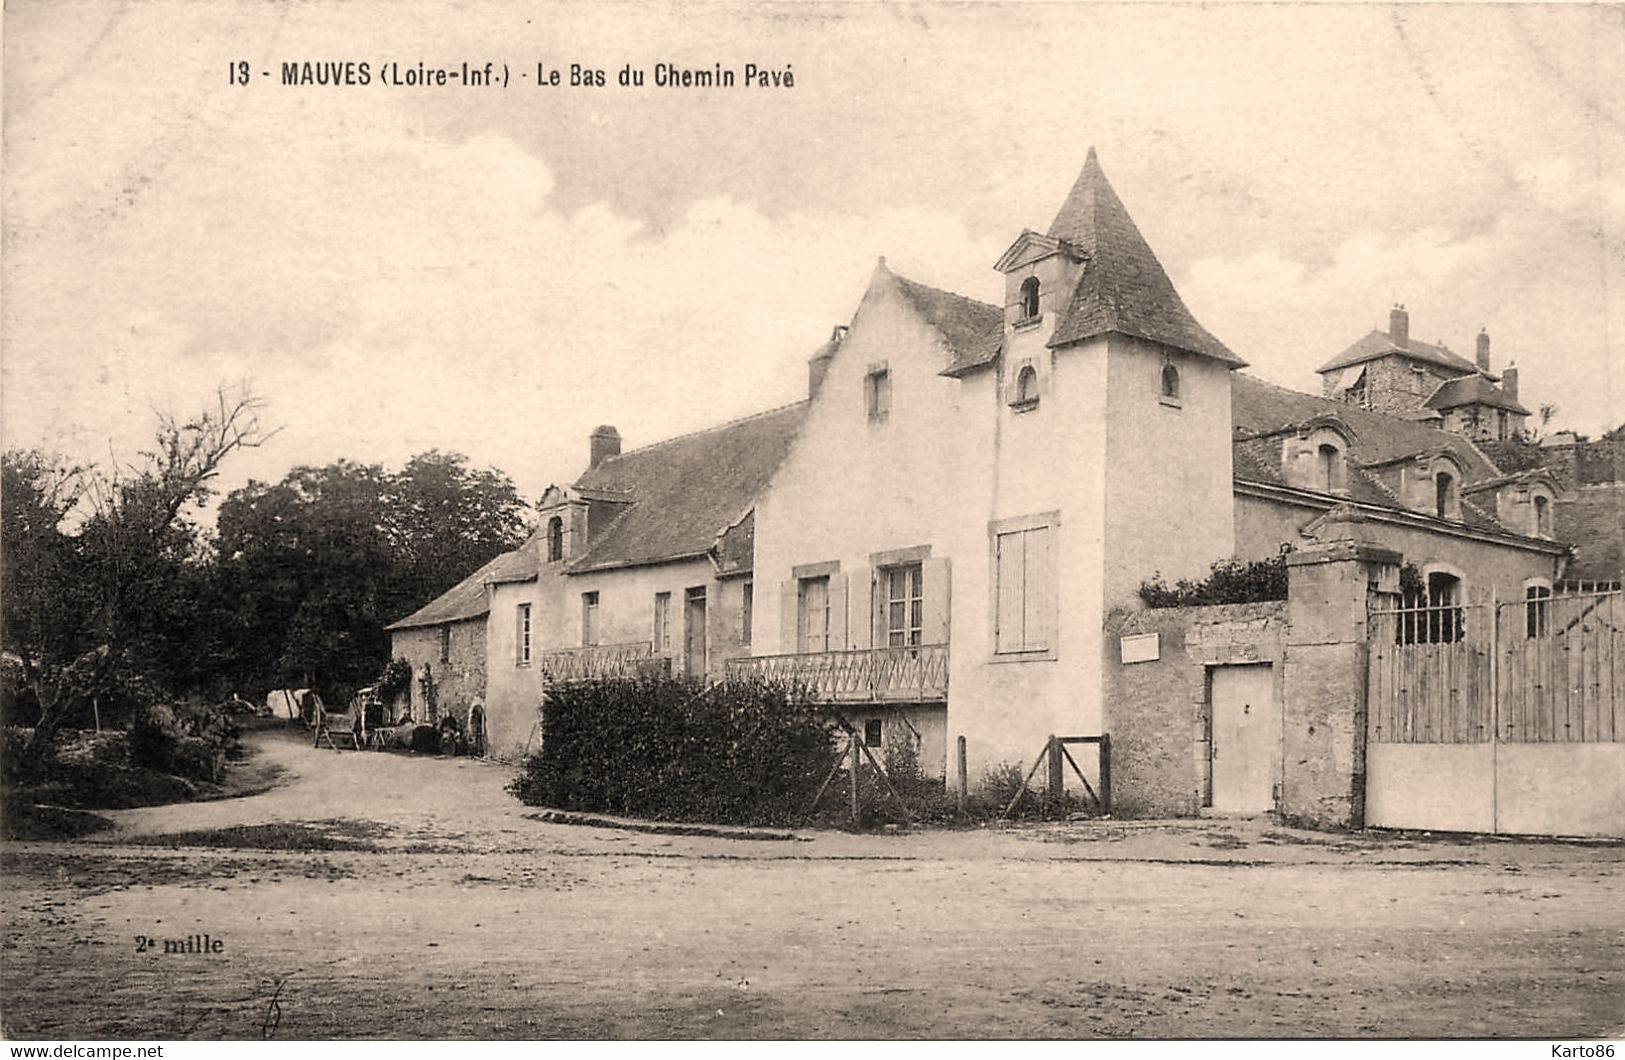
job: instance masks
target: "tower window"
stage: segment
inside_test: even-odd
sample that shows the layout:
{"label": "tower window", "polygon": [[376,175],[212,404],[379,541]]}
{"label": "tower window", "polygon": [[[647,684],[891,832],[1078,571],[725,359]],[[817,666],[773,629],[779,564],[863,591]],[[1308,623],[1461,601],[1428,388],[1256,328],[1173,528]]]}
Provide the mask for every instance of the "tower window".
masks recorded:
{"label": "tower window", "polygon": [[1028,321],[1036,320],[1039,316],[1040,294],[1040,281],[1035,277],[1028,277],[1021,286],[1021,321]]}
{"label": "tower window", "polygon": [[1161,387],[1160,396],[1167,403],[1178,404],[1180,400],[1180,377],[1178,369],[1172,363],[1168,363],[1163,366],[1161,374]]}
{"label": "tower window", "polygon": [[1018,409],[1025,410],[1036,406],[1039,399],[1038,375],[1034,367],[1029,364],[1024,366],[1018,371],[1015,384],[1015,393],[1011,405]]}
{"label": "tower window", "polygon": [[563,550],[563,526],[561,517],[555,516],[549,520],[547,531],[547,558],[549,562],[561,560]]}

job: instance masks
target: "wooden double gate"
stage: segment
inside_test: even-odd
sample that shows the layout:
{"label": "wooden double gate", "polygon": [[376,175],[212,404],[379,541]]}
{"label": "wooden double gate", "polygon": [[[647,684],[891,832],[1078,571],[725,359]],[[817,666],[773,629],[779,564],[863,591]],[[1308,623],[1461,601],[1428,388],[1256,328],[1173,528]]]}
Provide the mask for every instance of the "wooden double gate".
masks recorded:
{"label": "wooden double gate", "polygon": [[1369,614],[1365,823],[1379,827],[1559,835],[1625,835],[1625,596],[1617,591],[1534,596],[1513,602],[1487,601],[1373,609]]}

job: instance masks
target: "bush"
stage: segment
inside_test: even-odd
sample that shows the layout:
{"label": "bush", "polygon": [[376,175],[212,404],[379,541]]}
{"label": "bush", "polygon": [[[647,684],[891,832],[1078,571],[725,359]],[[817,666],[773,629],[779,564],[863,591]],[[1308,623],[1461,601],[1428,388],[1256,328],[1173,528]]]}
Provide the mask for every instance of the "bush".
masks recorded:
{"label": "bush", "polygon": [[690,681],[653,677],[630,681],[603,681],[567,685],[551,691],[543,707],[541,749],[527,759],[509,789],[526,804],[645,817],[730,823],[794,823],[805,819],[807,806],[833,760],[830,726],[817,709],[782,686],[758,682],[727,683],[705,690]]}
{"label": "bush", "polygon": [[1149,608],[1164,608],[1245,603],[1286,599],[1288,594],[1286,557],[1291,546],[1286,546],[1276,558],[1243,563],[1234,559],[1213,562],[1208,577],[1200,581],[1182,579],[1170,588],[1158,573],[1139,587],[1138,594]]}

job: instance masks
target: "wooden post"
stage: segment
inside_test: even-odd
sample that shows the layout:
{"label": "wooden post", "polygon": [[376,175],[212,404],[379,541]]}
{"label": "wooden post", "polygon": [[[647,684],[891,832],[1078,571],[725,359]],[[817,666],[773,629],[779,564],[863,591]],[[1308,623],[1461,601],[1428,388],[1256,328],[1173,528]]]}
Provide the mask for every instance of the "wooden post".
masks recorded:
{"label": "wooden post", "polygon": [[1099,749],[1100,800],[1103,805],[1103,812],[1108,815],[1112,814],[1110,750],[1111,746],[1109,734],[1103,734],[1098,745]]}
{"label": "wooden post", "polygon": [[858,825],[860,816],[859,775],[860,752],[859,741],[860,737],[856,730],[851,730],[849,745],[849,766],[851,777],[851,817],[854,828]]}
{"label": "wooden post", "polygon": [[965,736],[960,734],[957,738],[957,758],[958,770],[957,791],[958,811],[962,816],[966,811],[968,792],[967,744]]}
{"label": "wooden post", "polygon": [[1048,738],[1046,749],[1048,760],[1048,794],[1052,802],[1059,802],[1064,794],[1064,777],[1062,771],[1062,763],[1060,753],[1060,744],[1052,733]]}

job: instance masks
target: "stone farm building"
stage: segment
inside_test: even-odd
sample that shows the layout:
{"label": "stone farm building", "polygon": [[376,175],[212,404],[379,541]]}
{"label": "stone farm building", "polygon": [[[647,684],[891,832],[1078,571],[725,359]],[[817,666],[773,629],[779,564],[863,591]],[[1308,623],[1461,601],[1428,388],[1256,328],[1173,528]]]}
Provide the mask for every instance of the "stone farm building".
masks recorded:
{"label": "stone farm building", "polygon": [[[1362,819],[1365,703],[1348,702],[1317,721],[1291,679],[1292,620],[1285,602],[1227,616],[1145,613],[1137,590],[1146,579],[1201,579],[1218,559],[1294,556],[1293,585],[1325,603],[1357,580],[1358,630],[1378,589],[1398,603],[1449,607],[1541,599],[1563,586],[1574,553],[1564,538],[1562,508],[1619,524],[1617,492],[1574,505],[1575,485],[1538,466],[1503,471],[1480,444],[1516,437],[1525,423],[1514,369],[1491,373],[1489,336],[1478,336],[1475,362],[1410,338],[1406,310],[1323,365],[1321,396],[1284,389],[1246,374],[1244,360],[1196,321],[1091,153],[1048,228],[1021,230],[997,263],[992,302],[934,289],[878,265],[854,314],[810,360],[806,401],[625,453],[613,427],[592,432],[589,466],[570,486],[548,489],[535,536],[392,628],[395,653],[414,665],[413,711],[484,710],[492,753],[512,757],[536,740],[537,709],[547,682],[658,669],[713,681],[733,672],[808,681],[873,744],[909,740],[927,772],[956,781],[961,737],[969,786],[999,763],[1030,762],[1050,734],[1112,734],[1116,804],[1126,813],[1190,813],[1209,807],[1279,811],[1336,824]],[[1125,639],[1152,636],[1184,653],[1177,674],[1165,650],[1147,670],[1130,669]],[[1238,726],[1215,713],[1231,693],[1272,703]],[[1215,622],[1246,648],[1199,657]],[[1340,672],[1350,698],[1365,676]],[[1399,596],[1401,570],[1416,580]]]}

